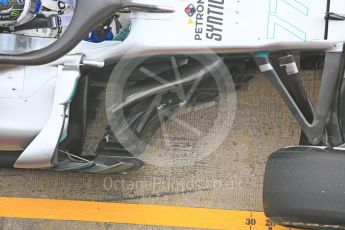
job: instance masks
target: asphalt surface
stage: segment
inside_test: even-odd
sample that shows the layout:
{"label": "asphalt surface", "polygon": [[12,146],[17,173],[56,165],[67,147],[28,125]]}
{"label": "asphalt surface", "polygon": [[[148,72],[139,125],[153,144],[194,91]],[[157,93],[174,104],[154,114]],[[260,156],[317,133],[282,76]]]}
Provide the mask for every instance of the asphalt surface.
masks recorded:
{"label": "asphalt surface", "polygon": [[[173,167],[175,162],[189,162],[190,157],[185,149],[190,149],[194,146],[187,141],[181,141],[184,133],[192,136],[192,126],[203,132],[208,129],[207,123],[217,115],[212,105],[201,108],[198,112],[177,114],[177,121],[184,119],[191,127],[182,124],[190,133],[181,128],[168,121],[165,127],[167,132],[157,131],[144,155],[152,163],[145,166],[140,170],[126,175],[98,175],[27,170],[18,170],[0,169],[0,196],[80,200],[165,205],[258,211],[262,211],[262,186],[265,164],[270,153],[282,147],[298,144],[300,131],[298,126],[280,98],[263,75],[258,75],[236,92],[237,100],[237,105],[230,108],[236,111],[234,121],[230,131],[221,133],[226,140],[210,154],[193,158],[191,162],[182,167]],[[0,229],[134,229],[157,229],[153,227],[111,224],[105,223],[85,223],[81,222],[9,219],[0,219]],[[85,151],[91,151],[103,133],[106,117],[103,111],[105,107],[101,104],[95,123],[90,127]],[[301,73],[306,87],[314,103],[317,96],[321,72],[317,71],[305,71]],[[174,149],[161,154],[167,134]],[[189,117],[185,114],[193,114],[193,118]],[[224,122],[228,122],[228,118],[223,117]],[[196,140],[189,138],[191,142]]]}

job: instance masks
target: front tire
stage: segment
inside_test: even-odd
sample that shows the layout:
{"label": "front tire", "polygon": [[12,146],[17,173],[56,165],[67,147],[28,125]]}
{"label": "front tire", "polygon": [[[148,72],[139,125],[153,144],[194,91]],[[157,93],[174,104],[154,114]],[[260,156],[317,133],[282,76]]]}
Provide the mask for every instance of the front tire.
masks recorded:
{"label": "front tire", "polygon": [[268,161],[265,174],[264,185],[264,206],[265,214],[275,222],[283,225],[315,229],[324,228],[345,228],[345,151],[325,148],[307,147],[292,147],[279,150],[271,155]]}

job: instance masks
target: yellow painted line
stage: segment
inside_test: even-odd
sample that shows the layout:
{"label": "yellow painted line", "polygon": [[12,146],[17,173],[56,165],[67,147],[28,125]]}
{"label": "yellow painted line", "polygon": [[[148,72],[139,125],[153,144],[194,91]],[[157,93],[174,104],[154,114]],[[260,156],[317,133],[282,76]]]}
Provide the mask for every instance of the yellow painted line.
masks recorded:
{"label": "yellow painted line", "polygon": [[278,230],[289,229],[279,226],[268,226],[272,223],[267,219],[263,213],[257,212],[226,210],[182,207],[134,204],[112,203],[60,200],[18,198],[0,197],[0,217],[9,218],[39,219],[77,221],[98,222],[160,226],[187,227],[191,228],[220,229],[249,230]]}

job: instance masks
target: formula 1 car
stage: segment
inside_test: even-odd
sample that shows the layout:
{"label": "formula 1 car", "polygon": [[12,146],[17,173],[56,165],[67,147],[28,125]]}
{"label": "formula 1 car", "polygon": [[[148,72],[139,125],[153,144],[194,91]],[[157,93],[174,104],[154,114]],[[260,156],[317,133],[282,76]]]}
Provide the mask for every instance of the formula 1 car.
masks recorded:
{"label": "formula 1 car", "polygon": [[[301,128],[301,146],[283,148],[272,154],[267,163],[264,185],[264,207],[266,215],[279,224],[307,228],[345,228],[345,148],[345,129],[343,125],[345,121],[345,85],[343,80],[345,67],[344,45],[345,37],[345,6],[343,0],[264,0],[255,2],[248,0],[235,1],[231,0],[104,0],[96,2],[89,0],[48,1],[40,0],[0,0],[0,168],[40,169],[100,173],[114,173],[135,170],[143,166],[144,162],[137,157],[144,149],[146,144],[157,127],[157,115],[162,109],[172,114],[190,99],[202,100],[200,95],[206,94],[208,98],[214,98],[219,90],[230,91],[229,79],[224,79],[215,87],[208,73],[218,71],[222,75],[231,68],[225,64],[228,60],[241,60],[236,64],[245,63],[244,71],[254,64],[267,78],[277,90]],[[146,88],[147,79],[139,74],[121,86],[131,92],[119,103],[113,103],[110,107],[110,127],[104,127],[106,132],[95,153],[88,155],[82,154],[88,120],[92,118],[92,109],[97,103],[90,81],[107,81],[112,70],[123,57],[131,63],[135,58],[158,56],[143,64],[155,70],[151,77],[158,73],[171,73],[179,69],[182,75],[176,80],[157,79],[163,84]],[[315,110],[302,84],[297,65],[291,51],[306,53],[311,57],[322,57],[324,69],[318,101]],[[171,89],[179,85],[193,88],[193,81],[203,82],[202,86],[195,89],[192,94],[183,98],[171,95]],[[160,109],[146,115],[152,96],[161,93]],[[130,14],[130,22],[125,31],[118,19],[121,14]],[[195,63],[188,55],[207,56],[202,66]],[[126,34],[114,40],[110,26],[113,22],[116,31]],[[169,55],[175,55],[172,69],[164,57]],[[123,126],[123,121],[116,114],[120,109],[124,115],[127,125]],[[119,139],[119,133],[126,134],[126,141]],[[140,138],[133,141],[130,137],[133,133]]]}

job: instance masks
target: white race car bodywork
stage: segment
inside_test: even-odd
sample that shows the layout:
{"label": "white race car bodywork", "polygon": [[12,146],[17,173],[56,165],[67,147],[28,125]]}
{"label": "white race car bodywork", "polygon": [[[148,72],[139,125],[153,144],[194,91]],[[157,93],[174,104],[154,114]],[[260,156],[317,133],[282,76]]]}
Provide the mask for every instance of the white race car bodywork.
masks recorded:
{"label": "white race car bodywork", "polygon": [[[325,40],[325,25],[326,1],[322,0],[260,0],[256,1],[246,0],[180,0],[150,1],[158,4],[174,7],[175,12],[169,14],[138,12],[132,14],[131,34],[123,44],[100,52],[86,52],[87,58],[101,60],[103,56],[112,56],[116,59],[126,53],[146,54],[151,53],[172,53],[176,52],[183,53],[212,50],[223,53],[231,53],[248,52],[302,49],[329,49],[345,40],[345,22],[329,20],[328,40]],[[345,3],[341,0],[332,0],[331,12],[345,12]],[[185,11],[191,3],[196,12],[190,17]]]}
{"label": "white race car bodywork", "polygon": [[[174,13],[163,13],[131,12],[131,32],[128,38],[123,42],[109,41],[98,44],[82,42],[69,54],[54,62],[44,66],[31,67],[27,66],[0,66],[0,75],[0,151],[24,151],[14,166],[20,168],[46,168],[52,166],[52,159],[60,140],[65,136],[68,124],[68,108],[81,73],[76,68],[81,61],[102,65],[104,61],[114,61],[125,55],[139,55],[210,52],[210,50],[220,53],[231,53],[288,50],[341,50],[345,39],[345,21],[329,21],[328,39],[325,39],[325,22],[326,2],[321,0],[181,0],[144,0],[140,2],[167,6],[174,9]],[[29,51],[50,43],[55,40],[37,38],[24,38],[18,35],[8,35],[0,35],[1,42],[0,49],[2,53],[17,53]],[[343,0],[332,0],[331,12],[345,12],[345,5]]]}

